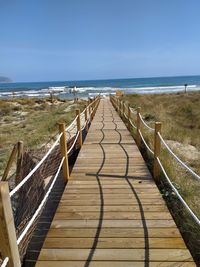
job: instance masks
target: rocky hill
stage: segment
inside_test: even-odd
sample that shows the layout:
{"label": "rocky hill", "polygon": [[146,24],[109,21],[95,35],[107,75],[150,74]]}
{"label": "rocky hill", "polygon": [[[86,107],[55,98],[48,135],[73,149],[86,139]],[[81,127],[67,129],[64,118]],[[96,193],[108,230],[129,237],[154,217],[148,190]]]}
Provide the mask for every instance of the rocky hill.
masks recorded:
{"label": "rocky hill", "polygon": [[2,76],[0,76],[0,83],[8,83],[13,81],[10,79],[10,78]]}

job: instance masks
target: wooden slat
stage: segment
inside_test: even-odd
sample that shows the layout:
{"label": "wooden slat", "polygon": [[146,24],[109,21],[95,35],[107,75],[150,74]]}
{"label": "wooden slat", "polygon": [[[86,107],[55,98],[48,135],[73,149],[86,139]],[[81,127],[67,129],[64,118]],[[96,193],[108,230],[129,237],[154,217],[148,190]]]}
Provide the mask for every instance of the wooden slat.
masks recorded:
{"label": "wooden slat", "polygon": [[[76,228],[59,229],[55,228],[51,228],[48,233],[48,237],[62,237],[60,238],[69,237],[92,237],[94,238],[96,234],[96,228],[88,228],[84,229],[80,228],[74,229]],[[121,238],[122,237],[144,237],[144,229],[140,228],[102,228],[100,233],[100,237],[113,237],[117,238],[117,237]],[[162,238],[169,237],[173,238],[176,237],[181,237],[180,233],[176,227],[172,228],[169,227],[165,228],[148,228],[148,237],[152,238],[155,237],[164,237]]]}
{"label": "wooden slat", "polygon": [[[134,261],[134,263],[131,261],[119,261],[121,262],[115,261],[92,261],[89,266],[92,267],[134,267],[132,266],[140,267],[144,267],[144,262]],[[149,267],[193,267],[197,265],[193,262],[162,262],[152,262],[152,260],[149,264]],[[85,261],[57,261],[56,263],[56,267],[83,267],[85,263]],[[55,267],[55,262],[49,261],[38,261],[36,266],[39,267]]]}
{"label": "wooden slat", "polygon": [[[113,261],[111,260],[118,261],[144,261],[145,257],[144,256],[144,249],[138,249],[140,248],[134,249],[111,249],[105,248],[107,249],[97,249],[94,251],[93,260],[96,261]],[[47,249],[43,248],[40,254],[40,260],[50,260],[54,261],[67,260],[87,260],[88,256],[90,252],[90,249]],[[191,255],[187,249],[149,249],[149,257],[151,261],[193,261]]]}

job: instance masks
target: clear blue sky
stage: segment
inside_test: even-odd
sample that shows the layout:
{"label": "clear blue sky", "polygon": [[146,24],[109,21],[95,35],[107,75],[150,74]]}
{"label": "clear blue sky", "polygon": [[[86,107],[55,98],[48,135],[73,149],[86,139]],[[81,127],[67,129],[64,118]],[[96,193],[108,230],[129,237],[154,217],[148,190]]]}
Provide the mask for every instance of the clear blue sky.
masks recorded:
{"label": "clear blue sky", "polygon": [[194,0],[0,0],[0,74],[11,78],[15,81],[34,81],[69,80],[140,77],[200,74],[200,0]]}

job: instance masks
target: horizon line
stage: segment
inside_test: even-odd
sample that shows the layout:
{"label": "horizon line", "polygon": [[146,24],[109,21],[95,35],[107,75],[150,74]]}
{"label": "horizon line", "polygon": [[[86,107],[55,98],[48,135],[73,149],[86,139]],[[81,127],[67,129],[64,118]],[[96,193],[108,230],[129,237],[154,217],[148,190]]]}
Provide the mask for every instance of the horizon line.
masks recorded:
{"label": "horizon line", "polygon": [[[67,80],[49,80],[31,81],[19,81],[5,82],[7,83],[2,82],[2,83],[0,81],[0,84],[5,84],[20,83],[37,83],[54,82],[78,82],[97,81],[102,81],[119,80],[123,80],[140,79],[147,79],[164,78],[187,77],[193,77],[200,76],[200,74],[191,74],[193,75],[187,74],[189,75],[177,75],[173,76],[169,75],[163,76],[147,76],[141,77],[117,78],[113,78],[95,79],[89,79]],[[3,77],[5,77],[4,75]]]}

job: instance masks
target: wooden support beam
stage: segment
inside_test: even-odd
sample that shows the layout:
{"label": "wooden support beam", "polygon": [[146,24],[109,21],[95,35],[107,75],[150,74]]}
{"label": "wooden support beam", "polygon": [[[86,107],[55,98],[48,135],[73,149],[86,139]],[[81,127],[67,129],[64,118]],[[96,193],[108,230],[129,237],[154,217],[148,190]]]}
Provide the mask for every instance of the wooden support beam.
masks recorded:
{"label": "wooden support beam", "polygon": [[5,169],[2,177],[2,181],[5,181],[7,178],[10,170],[15,159],[17,152],[17,144],[15,144],[12,151],[9,159]]}
{"label": "wooden support beam", "polygon": [[140,114],[141,109],[139,106],[137,109],[137,126],[136,141],[138,146],[140,149],[141,143],[141,137],[139,132],[141,127],[141,123]]}
{"label": "wooden support beam", "polygon": [[161,124],[160,122],[156,122],[155,125],[154,143],[154,162],[153,171],[154,179],[157,181],[159,181],[160,174],[161,172],[159,164],[157,158],[161,157],[160,156],[161,146],[161,141],[158,135],[158,132],[161,133]]}
{"label": "wooden support beam", "polygon": [[8,262],[7,267],[20,267],[21,265],[19,252],[17,242],[16,234],[13,215],[10,198],[9,193],[9,189],[8,182],[4,181],[5,182],[0,182],[0,249],[1,255],[3,259],[7,257],[10,258]]}
{"label": "wooden support beam", "polygon": [[69,167],[68,162],[67,145],[67,141],[65,128],[65,124],[63,123],[59,123],[59,133],[63,133],[60,140],[60,145],[62,157],[64,157],[63,166],[63,172],[64,182],[66,183],[68,181],[69,177]]}
{"label": "wooden support beam", "polygon": [[130,103],[128,103],[128,130],[130,131],[131,130],[131,126],[130,122],[131,118],[131,114]]}
{"label": "wooden support beam", "polygon": [[123,112],[122,116],[125,117],[125,103],[126,102],[122,101],[122,108]]}
{"label": "wooden support beam", "polygon": [[79,141],[79,145],[81,149],[82,145],[82,134],[81,125],[80,114],[80,110],[78,109],[76,109],[76,116],[78,116],[77,119],[77,129],[79,132],[79,139],[78,137]]}
{"label": "wooden support beam", "polygon": [[21,168],[23,160],[23,147],[24,149],[23,141],[19,141],[17,144],[17,152],[18,150],[17,156],[17,160],[16,175],[16,185],[21,181],[20,172],[21,172]]}
{"label": "wooden support beam", "polygon": [[85,120],[86,126],[85,130],[86,128],[86,134],[88,131],[88,112],[87,114],[88,110],[87,106],[86,104],[85,111]]}

